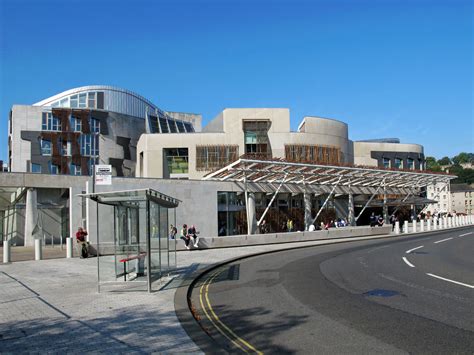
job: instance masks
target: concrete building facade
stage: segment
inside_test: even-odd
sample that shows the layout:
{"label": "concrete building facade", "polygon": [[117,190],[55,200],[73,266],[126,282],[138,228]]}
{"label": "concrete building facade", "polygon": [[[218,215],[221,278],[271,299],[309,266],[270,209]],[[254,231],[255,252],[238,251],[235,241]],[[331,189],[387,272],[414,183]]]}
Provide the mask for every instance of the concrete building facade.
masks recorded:
{"label": "concrete building facade", "polygon": [[200,127],[200,115],[174,113],[170,115],[163,111],[146,99],[128,90],[107,86],[86,86],[66,91],[31,105],[14,105],[11,110],[9,120],[9,164],[11,172],[29,172],[46,174],[89,175],[93,164],[111,164],[115,176],[135,176],[136,146],[141,134],[157,132],[165,134],[170,132],[185,133],[195,132],[191,120]]}

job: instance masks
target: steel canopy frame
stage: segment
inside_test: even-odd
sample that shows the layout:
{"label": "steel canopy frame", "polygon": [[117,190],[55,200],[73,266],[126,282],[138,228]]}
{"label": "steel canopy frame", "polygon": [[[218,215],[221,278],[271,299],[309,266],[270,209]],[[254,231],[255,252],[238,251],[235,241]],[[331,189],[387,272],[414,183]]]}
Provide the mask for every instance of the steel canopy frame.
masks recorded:
{"label": "steel canopy frame", "polygon": [[392,188],[418,188],[437,183],[448,183],[457,176],[441,173],[430,173],[418,171],[404,171],[375,168],[324,165],[290,162],[279,160],[258,160],[242,158],[218,170],[205,175],[201,180],[234,181],[250,183],[254,182],[265,183],[274,183],[337,186],[346,185],[353,187],[380,187],[381,181],[385,181],[385,186]]}

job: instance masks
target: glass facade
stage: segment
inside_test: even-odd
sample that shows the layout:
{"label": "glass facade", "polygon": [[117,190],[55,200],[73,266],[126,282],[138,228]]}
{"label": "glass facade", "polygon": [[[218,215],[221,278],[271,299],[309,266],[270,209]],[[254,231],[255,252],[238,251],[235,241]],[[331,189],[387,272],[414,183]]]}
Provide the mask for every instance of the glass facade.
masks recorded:
{"label": "glass facade", "polygon": [[95,134],[83,134],[80,138],[80,143],[81,155],[86,156],[98,156],[99,154],[99,136]]}
{"label": "glass facade", "polygon": [[31,172],[34,173],[41,173],[41,165],[39,164],[33,164],[35,163],[31,164]]}
{"label": "glass facade", "polygon": [[88,108],[93,109],[100,108],[97,104],[97,99],[100,93],[103,95],[103,92],[98,92],[92,91],[94,92],[88,92],[76,94],[70,96],[54,102],[49,106],[54,107],[60,107],[81,108]]}
{"label": "glass facade", "polygon": [[245,207],[245,198],[243,193],[238,194],[235,192],[218,192],[217,196],[218,212],[218,236],[224,236],[246,234],[247,232],[247,223]]}
{"label": "glass facade", "polygon": [[383,167],[385,168],[389,168],[391,167],[391,163],[389,158],[383,158]]}
{"label": "glass facade", "polygon": [[50,140],[42,139],[41,138],[40,145],[41,155],[46,156],[50,156],[52,151],[52,145]]}
{"label": "glass facade", "polygon": [[402,169],[403,167],[403,163],[402,159],[398,158],[395,158],[394,164],[394,168],[398,169]]}
{"label": "glass facade", "polygon": [[268,131],[270,127],[271,123],[269,120],[244,120],[243,123],[244,138],[245,150],[245,154],[249,155],[260,156],[266,158],[270,158],[272,154],[271,155],[271,151],[270,142],[268,136]]}
{"label": "glass facade", "polygon": [[160,114],[158,117],[155,115],[148,115],[149,127],[151,133],[189,133],[194,132],[194,128],[190,123],[182,121],[177,121],[173,119],[165,117],[165,116]]}

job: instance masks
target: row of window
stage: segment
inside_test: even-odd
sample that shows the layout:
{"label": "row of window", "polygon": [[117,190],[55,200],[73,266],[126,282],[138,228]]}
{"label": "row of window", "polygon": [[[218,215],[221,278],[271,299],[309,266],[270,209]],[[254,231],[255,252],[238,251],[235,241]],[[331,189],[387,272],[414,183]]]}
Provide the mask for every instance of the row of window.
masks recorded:
{"label": "row of window", "polygon": [[[68,163],[70,175],[73,175],[78,176],[82,175],[82,170],[80,165],[72,163]],[[47,173],[55,175],[60,174],[60,166],[49,161],[48,164],[48,171]],[[31,172],[34,173],[42,173],[42,166],[39,164],[32,163],[31,166]],[[93,160],[92,158],[87,160],[89,174],[92,174],[92,170],[94,162],[94,158]]]}
{"label": "row of window", "polygon": [[[384,156],[382,164],[384,168],[389,168],[404,169],[415,170],[415,160],[411,158],[407,158],[406,162],[406,166],[404,166],[404,160],[400,158],[396,158],[395,157],[393,166],[392,167],[392,162],[390,158],[385,158]],[[420,160],[420,170],[423,170],[423,164]]]}
{"label": "row of window", "polygon": [[[62,131],[67,128],[62,126],[60,118],[56,117],[50,112],[44,112],[42,116],[42,131],[53,131],[58,132]],[[82,132],[82,119],[78,118],[73,115],[71,115],[69,119],[70,131],[77,132]],[[89,120],[90,131],[94,133],[100,133],[100,120],[90,117]]]}
{"label": "row of window", "polygon": [[316,163],[337,164],[343,162],[343,154],[340,149],[336,147],[332,147],[313,145],[285,145],[285,158],[289,161],[308,163]]}
{"label": "row of window", "polygon": [[75,94],[52,103],[50,107],[61,107],[80,108],[84,108],[97,109],[95,108],[103,109],[103,98],[104,92],[87,92],[85,93]]}
{"label": "row of window", "polygon": [[[80,151],[81,156],[99,156],[99,137],[94,134],[84,134],[79,137]],[[56,142],[60,156],[72,156],[71,142],[69,141],[64,142],[59,136]],[[53,142],[48,139],[40,139],[40,149],[41,155],[46,156],[51,156],[53,153]]]}
{"label": "row of window", "polygon": [[176,121],[172,119],[169,119],[163,116],[158,117],[150,115],[148,116],[150,128],[151,133],[191,133],[195,131],[191,123],[187,122],[180,121]]}

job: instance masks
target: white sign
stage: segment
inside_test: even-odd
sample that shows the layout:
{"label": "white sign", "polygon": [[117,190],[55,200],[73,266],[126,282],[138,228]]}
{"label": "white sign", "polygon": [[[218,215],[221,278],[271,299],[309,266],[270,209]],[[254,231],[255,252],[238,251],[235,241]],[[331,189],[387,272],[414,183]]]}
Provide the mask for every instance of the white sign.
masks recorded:
{"label": "white sign", "polygon": [[96,165],[95,168],[95,184],[98,185],[111,185],[112,183],[112,166],[110,165]]}

